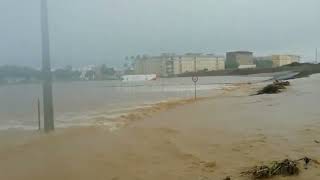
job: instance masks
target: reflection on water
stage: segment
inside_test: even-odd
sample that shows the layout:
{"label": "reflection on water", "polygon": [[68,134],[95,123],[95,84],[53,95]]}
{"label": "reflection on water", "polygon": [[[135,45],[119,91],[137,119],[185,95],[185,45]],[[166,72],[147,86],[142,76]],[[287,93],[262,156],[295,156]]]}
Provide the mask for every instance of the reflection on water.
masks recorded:
{"label": "reflection on water", "polygon": [[[82,125],[91,124],[90,119],[94,119],[97,114],[102,114],[107,118],[113,118],[123,114],[137,107],[146,106],[156,102],[172,99],[193,97],[194,91],[193,83],[190,78],[173,78],[169,79],[160,79],[155,81],[128,83],[117,81],[85,82],[54,83],[54,94],[55,116],[57,126]],[[40,84],[24,84],[22,85],[10,85],[0,87],[0,115],[1,113],[0,129],[15,128],[20,128],[33,129],[37,127],[37,98],[42,96]],[[207,96],[214,92],[215,89],[220,89],[224,86],[233,83],[239,83],[259,81],[267,79],[267,77],[200,77],[197,88],[199,96]]]}

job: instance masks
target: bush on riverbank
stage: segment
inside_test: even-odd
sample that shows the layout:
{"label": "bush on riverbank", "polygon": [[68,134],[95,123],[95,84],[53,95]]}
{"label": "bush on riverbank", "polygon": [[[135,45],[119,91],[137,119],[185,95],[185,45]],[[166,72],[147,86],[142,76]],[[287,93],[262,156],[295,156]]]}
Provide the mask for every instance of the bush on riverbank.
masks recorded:
{"label": "bush on riverbank", "polygon": [[282,92],[280,91],[287,88],[286,87],[286,86],[290,86],[290,82],[288,81],[276,81],[272,84],[270,84],[266,86],[262,89],[257,92],[257,95],[266,94],[274,94]]}

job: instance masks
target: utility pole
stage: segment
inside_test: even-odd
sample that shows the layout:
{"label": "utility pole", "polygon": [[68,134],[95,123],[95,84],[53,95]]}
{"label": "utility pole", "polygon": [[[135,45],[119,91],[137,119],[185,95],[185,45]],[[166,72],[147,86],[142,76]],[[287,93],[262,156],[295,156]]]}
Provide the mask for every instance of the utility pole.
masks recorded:
{"label": "utility pole", "polygon": [[318,61],[318,48],[316,48],[315,57],[315,62],[317,65]]}
{"label": "utility pole", "polygon": [[38,130],[41,131],[41,105],[39,97],[37,103],[37,109],[38,107],[37,111],[38,109]]}
{"label": "utility pole", "polygon": [[194,93],[194,100],[197,100],[197,83],[199,79],[198,76],[198,75],[197,71],[198,73],[197,68],[197,58],[195,55],[194,60],[194,74],[192,78],[192,80],[194,83],[194,89],[195,87],[194,91],[195,95]]}
{"label": "utility pole", "polygon": [[42,66],[43,88],[43,98],[44,120],[44,128],[45,132],[50,132],[54,130],[54,114],[53,105],[52,84],[52,78],[50,60],[50,53],[49,36],[48,17],[47,0],[41,0],[41,21],[42,43]]}

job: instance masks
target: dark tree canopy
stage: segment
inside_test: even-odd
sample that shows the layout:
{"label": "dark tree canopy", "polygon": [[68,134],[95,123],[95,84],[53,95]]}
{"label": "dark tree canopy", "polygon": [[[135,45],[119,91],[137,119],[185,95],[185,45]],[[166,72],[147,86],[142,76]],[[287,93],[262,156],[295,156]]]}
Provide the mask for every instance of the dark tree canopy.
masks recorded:
{"label": "dark tree canopy", "polygon": [[226,61],[225,64],[226,69],[237,69],[239,67],[239,63],[235,61]]}

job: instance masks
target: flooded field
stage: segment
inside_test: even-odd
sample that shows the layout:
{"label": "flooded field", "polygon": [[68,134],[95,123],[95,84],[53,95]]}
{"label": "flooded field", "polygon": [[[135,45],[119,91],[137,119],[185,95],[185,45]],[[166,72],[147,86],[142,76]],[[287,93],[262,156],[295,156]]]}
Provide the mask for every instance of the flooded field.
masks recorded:
{"label": "flooded field", "polygon": [[[94,120],[102,116],[106,119],[119,117],[136,108],[149,106],[155,103],[164,101],[194,97],[194,85],[190,78],[171,78],[169,79],[160,79],[155,81],[128,83],[117,81],[79,82],[54,83],[54,92],[55,118],[57,127],[64,127],[78,125],[90,125],[94,123]],[[42,97],[41,84],[23,84],[17,85],[0,86],[0,129],[9,129],[14,128],[33,129],[37,128],[37,99]],[[233,83],[242,83],[262,81],[269,77],[243,77],[200,77],[197,87],[199,96],[209,96],[213,94],[218,90],[226,86],[232,86]]]}

